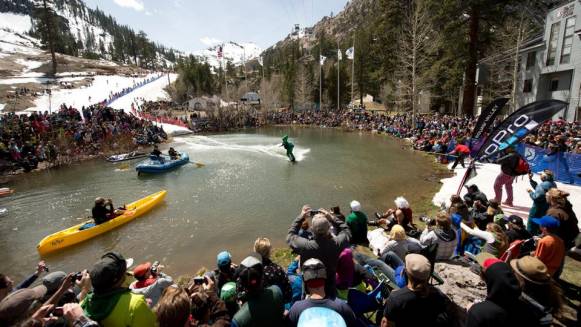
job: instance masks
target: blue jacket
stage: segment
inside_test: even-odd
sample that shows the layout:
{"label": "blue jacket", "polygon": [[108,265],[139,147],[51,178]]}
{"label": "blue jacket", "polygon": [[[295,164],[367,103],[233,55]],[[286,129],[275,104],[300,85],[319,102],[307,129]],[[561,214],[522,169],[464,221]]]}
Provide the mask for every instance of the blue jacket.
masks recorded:
{"label": "blue jacket", "polygon": [[549,206],[546,200],[546,192],[551,188],[556,188],[557,186],[554,181],[542,181],[540,184],[530,178],[530,184],[534,189],[534,191],[529,193],[530,196],[533,201],[533,204],[530,210],[529,214],[529,218],[536,218],[541,217],[545,215],[547,211]]}

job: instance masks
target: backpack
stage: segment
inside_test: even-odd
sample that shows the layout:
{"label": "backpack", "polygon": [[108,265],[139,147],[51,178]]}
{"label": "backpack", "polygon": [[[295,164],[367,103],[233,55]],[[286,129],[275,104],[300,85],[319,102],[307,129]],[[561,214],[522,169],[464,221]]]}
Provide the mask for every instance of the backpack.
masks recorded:
{"label": "backpack", "polygon": [[516,166],[514,171],[516,175],[516,176],[525,175],[529,173],[530,171],[530,167],[526,160],[519,156],[519,160],[517,166]]}

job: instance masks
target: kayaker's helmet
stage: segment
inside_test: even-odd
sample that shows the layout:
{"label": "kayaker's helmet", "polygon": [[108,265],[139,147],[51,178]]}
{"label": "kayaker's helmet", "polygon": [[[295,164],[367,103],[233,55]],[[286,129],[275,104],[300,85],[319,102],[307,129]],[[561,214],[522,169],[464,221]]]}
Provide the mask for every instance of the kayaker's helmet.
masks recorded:
{"label": "kayaker's helmet", "polygon": [[101,205],[105,203],[105,199],[102,197],[97,197],[95,200],[95,204],[97,205]]}

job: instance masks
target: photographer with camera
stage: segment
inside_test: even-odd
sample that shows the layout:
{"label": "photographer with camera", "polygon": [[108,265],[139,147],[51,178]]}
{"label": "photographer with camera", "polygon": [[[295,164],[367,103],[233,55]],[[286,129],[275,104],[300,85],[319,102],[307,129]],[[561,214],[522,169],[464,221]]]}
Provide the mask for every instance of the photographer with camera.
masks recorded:
{"label": "photographer with camera", "polygon": [[[207,275],[204,276],[194,277],[190,283],[186,291],[190,294],[191,304],[191,321],[189,326],[211,326],[215,327],[230,326],[230,318],[225,302],[218,297],[214,281]],[[169,293],[171,288],[167,288]]]}
{"label": "photographer with camera", "polygon": [[236,281],[235,274],[238,267],[236,264],[232,263],[232,258],[231,254],[227,251],[221,251],[217,256],[217,269],[214,270],[208,273],[217,287],[217,295],[221,297],[221,291],[223,286],[227,283]]}
{"label": "photographer with camera", "polygon": [[419,239],[421,244],[425,247],[429,246],[433,244],[438,244],[436,255],[436,261],[446,260],[451,258],[453,255],[457,244],[456,237],[456,233],[451,226],[451,221],[448,215],[445,211],[442,211],[437,214],[435,219],[425,219],[426,226]]}
{"label": "photographer with camera", "polygon": [[152,307],[156,305],[165,289],[174,284],[172,277],[165,274],[160,270],[164,268],[157,260],[153,264],[146,262],[135,267],[133,274],[137,281],[133,283],[128,287],[136,294],[141,294],[151,301],[150,306]]}
{"label": "photographer with camera", "polygon": [[20,283],[15,286],[13,280],[8,276],[0,274],[0,302],[9,294],[15,291],[22,289],[27,288],[36,281],[37,278],[44,272],[50,271],[43,260],[37,263],[36,271]]}
{"label": "photographer with camera", "polygon": [[62,271],[58,271],[52,272],[43,277],[42,284],[47,288],[47,292],[44,298],[47,299],[59,291],[59,288],[65,280],[67,278],[71,278],[72,282],[69,288],[65,289],[59,300],[55,305],[59,306],[59,307],[67,303],[76,303],[83,300],[86,295],[90,292],[91,288],[90,277],[88,271],[84,270],[85,271],[68,274]]}
{"label": "photographer with camera", "polygon": [[[326,293],[331,297],[336,297],[336,292],[335,275],[339,256],[342,250],[350,245],[351,233],[346,223],[340,220],[330,212],[324,209],[319,209],[317,214],[312,218],[312,230],[314,235],[314,239],[310,240],[303,238],[298,235],[301,226],[304,220],[311,216],[311,209],[309,205],[304,205],[299,215],[293,222],[288,232],[287,238],[287,242],[291,248],[300,256],[301,265],[309,259],[314,258],[321,260],[325,266],[327,271],[327,276],[325,288]],[[336,236],[332,235],[330,231],[332,225],[334,225],[338,232]]]}

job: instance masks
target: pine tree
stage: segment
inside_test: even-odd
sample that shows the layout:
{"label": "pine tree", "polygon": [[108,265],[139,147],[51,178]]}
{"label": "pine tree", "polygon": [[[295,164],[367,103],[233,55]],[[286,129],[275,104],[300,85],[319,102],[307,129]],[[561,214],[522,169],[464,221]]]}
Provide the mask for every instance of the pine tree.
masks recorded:
{"label": "pine tree", "polygon": [[41,36],[41,41],[44,46],[47,47],[51,54],[51,70],[50,74],[53,76],[56,75],[57,69],[57,63],[55,45],[55,37],[57,33],[56,29],[58,25],[56,21],[57,15],[52,7],[55,4],[50,2],[50,0],[42,0],[42,2],[37,4],[35,8],[34,15],[39,22],[37,29]]}

